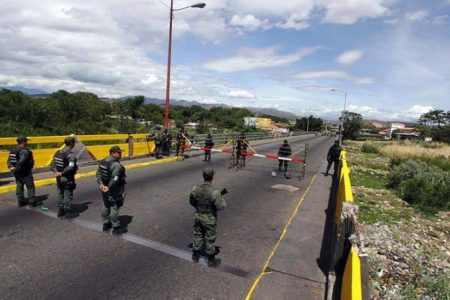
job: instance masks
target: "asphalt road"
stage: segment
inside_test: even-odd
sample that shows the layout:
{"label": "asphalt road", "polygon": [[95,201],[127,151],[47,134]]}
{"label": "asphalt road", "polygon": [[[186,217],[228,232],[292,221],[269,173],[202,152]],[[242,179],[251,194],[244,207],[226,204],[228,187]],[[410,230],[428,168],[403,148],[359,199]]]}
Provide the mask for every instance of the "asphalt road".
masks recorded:
{"label": "asphalt road", "polygon": [[[38,188],[37,194],[43,198],[48,212],[37,209],[26,209],[14,207],[15,200],[13,192],[0,196],[0,299],[212,299],[243,299],[249,290],[271,252],[293,210],[312,178],[318,171],[332,142],[329,137],[297,137],[290,142],[294,152],[309,143],[306,177],[300,182],[294,177],[287,179],[282,176],[272,177],[270,172],[277,168],[278,162],[260,158],[248,158],[246,169],[238,171],[228,168],[228,154],[213,154],[211,163],[202,161],[202,156],[194,157],[178,162],[132,169],[128,173],[125,204],[120,213],[122,222],[127,223],[129,232],[120,238],[101,232],[101,197],[94,177],[79,180],[74,199],[74,208],[80,212],[80,216],[72,221],[60,220],[55,217],[56,208],[56,188],[52,186]],[[217,245],[221,247],[222,266],[216,269],[193,263],[189,261],[193,229],[193,209],[188,202],[188,196],[193,186],[202,182],[202,168],[208,164],[216,169],[214,184],[219,189],[226,187],[230,193],[225,196],[228,207],[219,213]],[[280,142],[255,146],[260,154],[276,154]],[[294,191],[273,188],[276,183],[299,189]],[[299,172],[299,165],[290,164],[290,172]]]}

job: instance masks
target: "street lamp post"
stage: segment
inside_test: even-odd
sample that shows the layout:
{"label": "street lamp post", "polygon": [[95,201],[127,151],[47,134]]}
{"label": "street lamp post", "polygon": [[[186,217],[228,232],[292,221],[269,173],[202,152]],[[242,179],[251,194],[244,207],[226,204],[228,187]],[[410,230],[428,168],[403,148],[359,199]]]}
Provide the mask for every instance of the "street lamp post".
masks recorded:
{"label": "street lamp post", "polygon": [[332,88],[331,91],[336,92],[340,92],[344,94],[344,108],[342,112],[341,119],[340,131],[339,136],[339,145],[342,146],[342,138],[344,126],[344,115],[346,110],[347,92],[347,91],[336,89]]}
{"label": "street lamp post", "polygon": [[308,112],[307,125],[306,132],[309,133],[309,127],[311,112],[311,108],[314,108],[318,106],[310,106],[308,111],[309,113]]}
{"label": "street lamp post", "polygon": [[174,9],[173,6],[173,1],[175,0],[171,0],[170,11],[170,19],[169,32],[168,55],[167,72],[166,91],[165,114],[165,119],[164,124],[165,128],[169,129],[169,122],[170,100],[170,86],[171,66],[171,62],[172,42],[172,28],[173,16],[173,12],[189,8],[203,8],[207,5],[204,3],[198,3],[190,6],[182,7],[184,8]]}

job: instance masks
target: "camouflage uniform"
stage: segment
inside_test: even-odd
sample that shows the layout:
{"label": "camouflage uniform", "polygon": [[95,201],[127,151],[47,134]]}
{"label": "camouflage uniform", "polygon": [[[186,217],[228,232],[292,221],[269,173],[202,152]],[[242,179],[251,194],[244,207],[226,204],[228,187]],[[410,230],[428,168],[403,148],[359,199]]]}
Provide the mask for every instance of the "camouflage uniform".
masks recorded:
{"label": "camouflage uniform", "polygon": [[30,205],[34,207],[37,203],[35,197],[35,187],[32,172],[34,165],[34,161],[32,151],[25,147],[18,146],[13,150],[11,151],[8,159],[7,164],[9,169],[13,167],[16,169],[13,172],[16,182],[16,195],[19,207],[25,205],[26,203],[24,196],[24,188],[26,185]]}
{"label": "camouflage uniform", "polygon": [[75,175],[78,168],[76,164],[77,160],[76,156],[69,147],[65,147],[56,154],[52,161],[50,167],[53,172],[62,172],[61,176],[55,178],[57,182],[58,206],[59,210],[58,213],[60,216],[67,212],[71,210],[71,206],[73,199],[73,192],[76,187],[75,179]]}
{"label": "camouflage uniform", "polygon": [[103,184],[109,188],[109,192],[102,192],[103,203],[102,208],[102,215],[103,224],[107,226],[112,225],[113,229],[120,228],[119,214],[119,210],[123,205],[124,201],[124,197],[123,197],[126,174],[125,173],[125,168],[121,165],[120,161],[111,156],[109,156],[103,160],[100,164],[96,174],[97,182],[99,184]]}
{"label": "camouflage uniform", "polygon": [[190,195],[190,203],[196,210],[194,217],[195,222],[194,229],[193,251],[200,251],[204,245],[205,250],[208,255],[215,255],[216,250],[215,248],[215,244],[217,228],[217,211],[226,208],[226,203],[219,191],[215,189],[212,185],[203,183],[205,184],[196,185]]}

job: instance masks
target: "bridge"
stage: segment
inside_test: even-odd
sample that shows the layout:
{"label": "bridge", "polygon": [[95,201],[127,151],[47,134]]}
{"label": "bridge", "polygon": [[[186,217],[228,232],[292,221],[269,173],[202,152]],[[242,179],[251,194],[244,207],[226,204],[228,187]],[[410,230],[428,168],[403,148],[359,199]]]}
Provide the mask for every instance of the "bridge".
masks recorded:
{"label": "bridge", "polygon": [[[35,174],[37,185],[37,196],[44,201],[44,208],[17,208],[13,188],[13,177],[0,178],[0,253],[0,287],[2,299],[92,299],[320,299],[324,299],[331,293],[328,275],[335,256],[333,249],[333,209],[332,176],[324,177],[326,152],[334,140],[323,136],[306,135],[288,138],[293,150],[309,146],[307,166],[303,179],[270,174],[279,165],[276,161],[248,156],[246,168],[238,171],[229,167],[229,153],[214,153],[210,163],[202,161],[201,151],[190,151],[189,158],[182,160],[175,158],[156,160],[146,157],[123,161],[127,169],[126,201],[120,212],[121,223],[128,227],[128,233],[119,236],[103,233],[101,227],[101,196],[93,176],[97,166],[89,163],[81,167],[74,196],[73,208],[80,214],[76,219],[57,219],[56,191],[51,174],[46,171]],[[201,169],[211,165],[216,171],[214,185],[220,188],[227,188],[229,192],[225,197],[228,207],[219,213],[217,244],[220,248],[221,265],[215,268],[208,268],[203,258],[198,265],[191,261],[191,244],[193,236],[193,210],[187,199],[192,187],[202,181]],[[252,147],[259,153],[276,153],[281,143],[281,139],[266,139],[252,142]],[[299,170],[299,166],[291,164],[290,169],[293,175]],[[360,300],[361,291],[351,297]],[[351,292],[353,288],[342,285]],[[350,282],[356,279],[346,276]]]}

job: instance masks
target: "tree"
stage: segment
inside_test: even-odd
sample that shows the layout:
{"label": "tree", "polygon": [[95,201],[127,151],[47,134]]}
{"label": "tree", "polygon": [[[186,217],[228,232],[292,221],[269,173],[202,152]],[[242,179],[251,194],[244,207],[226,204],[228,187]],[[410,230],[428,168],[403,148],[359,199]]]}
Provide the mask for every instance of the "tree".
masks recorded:
{"label": "tree", "polygon": [[362,117],[360,114],[352,112],[346,111],[344,113],[344,119],[343,138],[346,139],[351,139],[356,140],[359,136],[360,131],[362,127]]}

